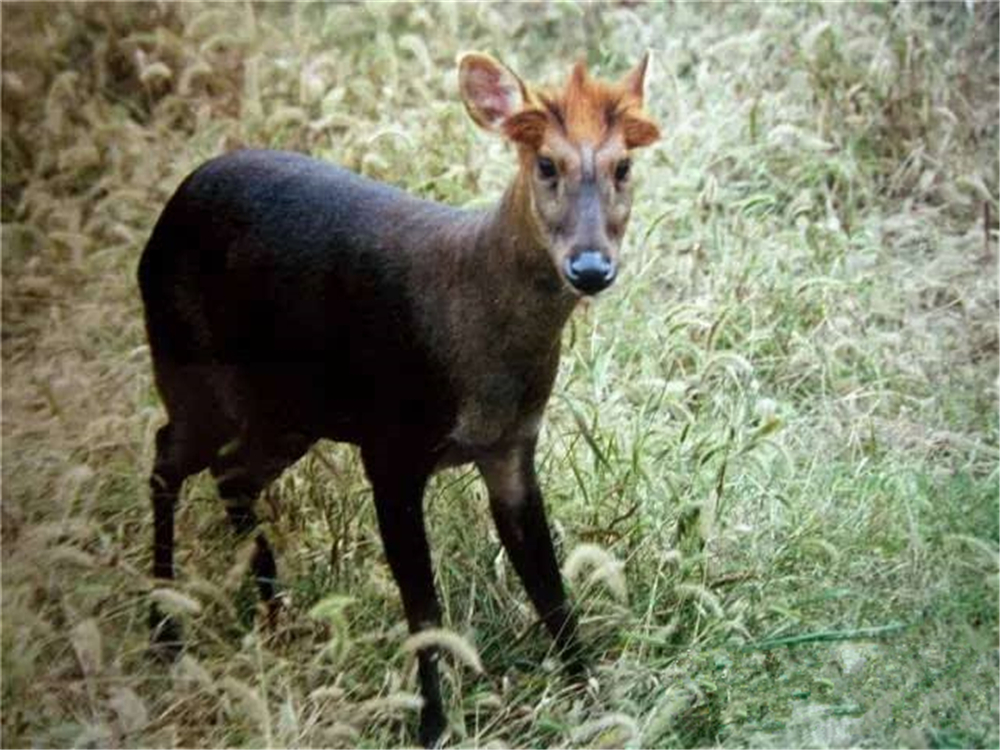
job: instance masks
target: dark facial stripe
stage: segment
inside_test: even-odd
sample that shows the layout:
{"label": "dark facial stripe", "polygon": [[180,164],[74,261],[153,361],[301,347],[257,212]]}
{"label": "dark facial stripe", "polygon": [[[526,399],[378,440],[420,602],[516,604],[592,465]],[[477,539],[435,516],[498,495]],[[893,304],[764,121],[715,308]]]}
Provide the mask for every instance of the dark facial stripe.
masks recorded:
{"label": "dark facial stripe", "polygon": [[558,103],[550,99],[542,97],[542,103],[548,111],[556,120],[562,130],[566,133],[566,125],[562,109]]}

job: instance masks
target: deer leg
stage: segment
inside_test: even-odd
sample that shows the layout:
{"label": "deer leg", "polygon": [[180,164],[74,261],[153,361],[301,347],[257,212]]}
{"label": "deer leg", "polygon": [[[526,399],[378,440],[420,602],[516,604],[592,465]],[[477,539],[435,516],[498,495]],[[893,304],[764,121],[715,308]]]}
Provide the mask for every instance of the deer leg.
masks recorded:
{"label": "deer leg", "polygon": [[[263,477],[243,468],[232,468],[217,477],[217,486],[236,536],[240,539],[246,539],[257,529],[259,521],[254,508],[254,502],[268,481]],[[251,561],[251,570],[255,580],[261,602],[267,606],[269,620],[274,616],[277,570],[274,554],[264,534],[262,530],[255,536],[255,548]]]}
{"label": "deer leg", "polygon": [[497,456],[480,460],[476,463],[487,485],[491,509],[501,541],[536,610],[573,672],[578,673],[582,670],[582,659],[578,642],[576,621],[565,594],[546,518],[544,505],[534,469],[534,442],[514,447]]}
{"label": "deer leg", "polygon": [[[166,424],[158,430],[156,436],[156,455],[153,470],[149,480],[154,519],[152,575],[164,584],[174,580],[174,539],[175,511],[181,487],[185,478],[198,469],[192,465],[186,465],[183,459],[183,442],[172,424]],[[150,606],[149,620],[153,652],[156,656],[166,659],[175,658],[182,647],[180,622],[166,614],[155,603]]]}
{"label": "deer leg", "polygon": [[[308,441],[283,439],[273,441],[274,445],[267,445],[244,436],[233,449],[217,457],[212,466],[212,472],[237,538],[245,539],[256,531],[259,523],[254,504],[261,491],[288,466],[296,461],[308,448]],[[255,548],[251,561],[251,568],[258,590],[260,601],[266,606],[268,623],[273,623],[279,606],[276,591],[277,567],[272,549],[263,531],[257,531],[255,538]]]}
{"label": "deer leg", "polygon": [[[379,526],[388,562],[400,591],[410,632],[436,627],[441,624],[441,612],[434,585],[431,558],[426,536],[422,501],[429,470],[405,459],[393,464],[385,454],[362,450],[362,455],[367,473],[373,487]],[[417,653],[420,688],[424,703],[421,713],[419,733],[420,742],[428,748],[436,745],[446,727],[437,665],[438,655],[436,648],[424,648]]]}

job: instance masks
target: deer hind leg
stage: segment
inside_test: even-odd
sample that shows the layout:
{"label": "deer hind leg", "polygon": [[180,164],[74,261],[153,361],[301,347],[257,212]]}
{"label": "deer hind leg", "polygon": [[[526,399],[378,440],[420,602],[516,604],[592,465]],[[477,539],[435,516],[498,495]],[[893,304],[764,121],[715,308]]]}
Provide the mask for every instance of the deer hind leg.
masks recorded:
{"label": "deer hind leg", "polygon": [[239,539],[246,539],[255,534],[255,547],[251,560],[251,569],[257,588],[260,600],[266,606],[268,623],[273,623],[279,604],[277,597],[277,566],[273,551],[263,531],[258,531],[259,520],[254,507],[255,501],[263,489],[285,469],[301,457],[309,447],[309,442],[297,436],[285,436],[271,440],[259,439],[244,431],[243,436],[226,445],[212,462],[211,471],[235,533]]}
{"label": "deer hind leg", "polygon": [[[185,422],[171,422],[159,429],[156,435],[156,453],[153,470],[149,480],[154,519],[152,574],[155,579],[168,585],[174,580],[174,546],[175,512],[183,482],[189,476],[203,469],[210,449],[193,431],[185,429]],[[182,645],[180,624],[154,603],[150,608],[150,627],[152,644],[156,655],[167,659],[176,657]]]}

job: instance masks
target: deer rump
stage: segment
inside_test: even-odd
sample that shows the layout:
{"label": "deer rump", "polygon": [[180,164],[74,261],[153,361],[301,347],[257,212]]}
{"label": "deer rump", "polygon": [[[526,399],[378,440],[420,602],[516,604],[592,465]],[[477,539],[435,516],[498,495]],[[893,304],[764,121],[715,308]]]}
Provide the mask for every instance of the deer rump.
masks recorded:
{"label": "deer rump", "polygon": [[438,227],[469,219],[456,209],[414,198],[401,191],[308,157],[283,152],[242,151],[207,162],[181,185],[158,222],[141,263],[139,275],[158,386],[169,408],[202,390],[197,417],[203,431],[236,433],[251,423],[269,431],[283,426],[305,439],[323,437],[360,443],[375,430],[381,439],[387,426],[441,436],[455,416],[457,405],[449,392],[445,367],[419,336],[411,258],[422,246],[407,237],[427,240]]}

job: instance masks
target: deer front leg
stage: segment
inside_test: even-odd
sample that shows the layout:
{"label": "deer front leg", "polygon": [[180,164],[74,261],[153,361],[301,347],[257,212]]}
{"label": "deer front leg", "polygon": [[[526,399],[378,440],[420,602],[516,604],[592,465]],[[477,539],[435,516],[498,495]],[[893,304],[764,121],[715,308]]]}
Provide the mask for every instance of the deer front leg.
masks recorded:
{"label": "deer front leg", "polygon": [[574,673],[582,671],[581,655],[577,635],[576,621],[566,598],[546,518],[542,495],[538,486],[534,465],[535,441],[514,446],[501,454],[478,461],[477,466],[487,485],[492,513],[503,545],[535,608]]}
{"label": "deer front leg", "polygon": [[[373,488],[379,527],[387,559],[400,592],[410,632],[415,633],[421,630],[441,626],[441,613],[433,581],[432,565],[426,535],[422,502],[429,471],[415,466],[404,457],[394,461],[382,451],[363,451],[362,455],[367,473]],[[437,744],[446,726],[441,695],[437,662],[438,654],[436,648],[424,648],[417,653],[421,694],[424,701],[420,717],[419,740],[427,748]]]}

